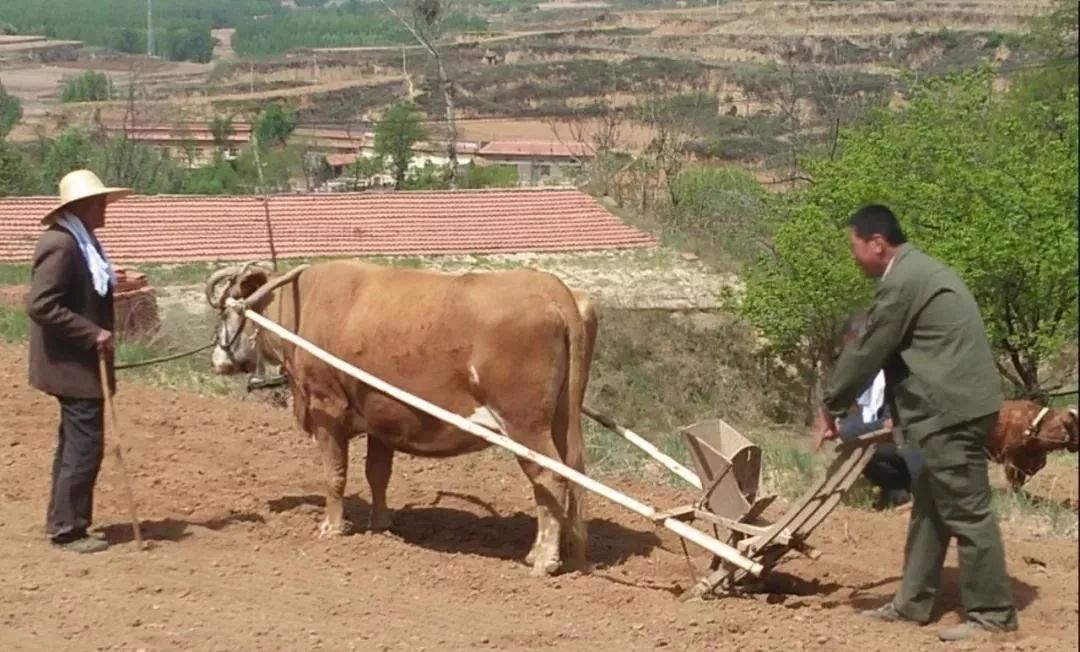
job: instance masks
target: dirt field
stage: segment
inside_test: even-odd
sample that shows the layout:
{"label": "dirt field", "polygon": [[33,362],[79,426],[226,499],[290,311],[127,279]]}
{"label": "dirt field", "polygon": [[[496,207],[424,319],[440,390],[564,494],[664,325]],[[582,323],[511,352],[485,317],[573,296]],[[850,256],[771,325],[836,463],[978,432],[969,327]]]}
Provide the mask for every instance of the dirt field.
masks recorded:
{"label": "dirt field", "polygon": [[[627,650],[890,650],[901,635],[919,648],[936,646],[935,627],[877,626],[859,619],[854,610],[880,605],[896,587],[905,517],[841,509],[814,537],[825,556],[819,561],[790,560],[772,580],[773,594],[681,605],[672,594],[690,581],[679,543],[636,517],[594,499],[590,500],[590,572],[545,580],[531,578],[521,560],[532,539],[531,493],[512,458],[490,452],[439,462],[399,458],[389,494],[396,521],[390,535],[356,534],[330,541],[313,538],[323,500],[315,447],[294,429],[287,412],[125,385],[117,399],[129,469],[133,470],[144,534],[153,546],[140,554],[132,542],[114,459],[108,457],[99,483],[96,522],[114,544],[105,554],[83,557],[54,551],[43,542],[41,530],[55,428],[55,403],[25,387],[25,358],[21,347],[0,346],[0,400],[6,418],[0,436],[0,568],[0,629],[7,650],[77,649],[84,650],[472,650],[476,649]],[[1023,629],[990,642],[957,646],[969,650],[1074,650],[1077,646],[1077,552],[1074,540],[1033,538],[1010,531],[1007,550]],[[367,512],[362,441],[353,447],[349,517],[362,524]],[[689,494],[642,483],[618,482],[632,493],[668,506],[691,498]],[[950,556],[939,625],[958,621],[955,558]]]}

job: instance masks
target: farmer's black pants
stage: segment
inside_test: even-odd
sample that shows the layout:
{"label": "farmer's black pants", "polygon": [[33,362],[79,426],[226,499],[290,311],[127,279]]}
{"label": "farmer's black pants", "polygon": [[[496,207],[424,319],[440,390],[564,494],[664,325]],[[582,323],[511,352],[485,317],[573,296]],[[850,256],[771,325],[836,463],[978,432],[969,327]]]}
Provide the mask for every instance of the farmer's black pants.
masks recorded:
{"label": "farmer's black pants", "polygon": [[92,521],[93,498],[94,488],[102,462],[104,450],[103,415],[103,400],[57,397],[60,404],[61,412],[58,441],[53,464],[51,492],[47,515],[46,533],[54,542],[60,543],[84,537]]}

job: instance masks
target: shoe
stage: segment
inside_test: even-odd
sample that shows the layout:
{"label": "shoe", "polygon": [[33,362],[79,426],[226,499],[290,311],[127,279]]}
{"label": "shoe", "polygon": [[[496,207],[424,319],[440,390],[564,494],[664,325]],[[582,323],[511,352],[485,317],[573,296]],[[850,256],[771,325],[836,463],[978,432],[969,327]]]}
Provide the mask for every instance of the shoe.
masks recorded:
{"label": "shoe", "polygon": [[969,620],[961,624],[941,630],[938,634],[939,640],[946,642],[953,642],[966,640],[976,637],[981,637],[1006,631],[1013,631],[1015,627],[1009,628],[993,625],[974,620]]}
{"label": "shoe", "polygon": [[901,614],[891,602],[890,602],[877,609],[861,611],[861,615],[870,618],[884,622],[893,622],[918,624],[917,622]]}
{"label": "shoe", "polygon": [[108,543],[102,539],[92,536],[83,536],[83,537],[66,541],[53,541],[52,545],[60,549],[84,554],[104,551],[109,547]]}
{"label": "shoe", "polygon": [[874,509],[878,511],[883,511],[889,509],[896,509],[910,502],[912,497],[907,490],[899,489],[901,490],[882,490],[874,505]]}

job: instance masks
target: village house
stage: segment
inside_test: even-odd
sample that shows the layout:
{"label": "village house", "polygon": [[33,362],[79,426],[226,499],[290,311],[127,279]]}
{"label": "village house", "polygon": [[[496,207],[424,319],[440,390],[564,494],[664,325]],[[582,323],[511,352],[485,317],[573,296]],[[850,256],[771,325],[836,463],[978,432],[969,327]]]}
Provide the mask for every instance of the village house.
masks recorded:
{"label": "village house", "polygon": [[479,150],[478,155],[486,164],[497,164],[512,165],[518,168],[519,186],[542,186],[572,183],[574,174],[580,168],[583,161],[593,157],[587,143],[578,142],[507,140],[496,140],[485,143]]}
{"label": "village house", "polygon": [[[496,140],[486,142],[458,141],[456,154],[459,165],[512,165],[518,170],[518,186],[536,187],[572,184],[576,170],[593,155],[587,143],[535,140]],[[324,156],[334,179],[327,185],[326,190],[344,190],[393,185],[392,174],[383,174],[361,179],[352,175],[352,168],[358,159],[372,159],[375,155],[375,136],[369,124],[353,129],[317,126],[297,126],[290,138],[290,143],[301,145]],[[168,151],[171,157],[191,167],[199,167],[212,162],[218,146],[205,123],[173,123],[165,125],[143,126],[126,129],[118,124],[105,127],[106,134],[110,136],[125,134],[130,138]],[[410,171],[417,171],[429,165],[442,167],[450,163],[445,141],[431,140],[414,144]],[[242,148],[252,141],[252,126],[247,123],[234,123],[231,131],[221,144],[223,158],[230,160],[236,158]]]}

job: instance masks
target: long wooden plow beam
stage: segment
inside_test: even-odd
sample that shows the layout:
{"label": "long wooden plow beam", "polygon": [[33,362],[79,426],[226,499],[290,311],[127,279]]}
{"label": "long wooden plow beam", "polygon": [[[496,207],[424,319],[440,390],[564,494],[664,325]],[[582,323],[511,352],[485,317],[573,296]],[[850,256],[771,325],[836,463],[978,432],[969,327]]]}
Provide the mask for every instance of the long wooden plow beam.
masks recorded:
{"label": "long wooden plow beam", "polygon": [[598,423],[619,435],[652,457],[667,469],[680,477],[693,486],[700,490],[704,489],[703,483],[697,474],[674,459],[660,451],[657,447],[644,438],[630,430],[616,423],[613,418],[586,405],[582,409],[586,415]]}
{"label": "long wooden plow beam", "polygon": [[652,507],[605,485],[556,460],[540,454],[503,435],[493,432],[459,415],[444,409],[394,386],[336,357],[252,310],[248,310],[246,304],[231,299],[226,303],[231,309],[243,311],[244,316],[269,331],[303,349],[327,364],[396,399],[458,428],[508,450],[539,465],[652,521],[657,522],[681,537],[701,547],[754,576],[760,576],[764,570],[762,565],[746,557],[733,548],[681,521],[670,518],[660,519],[659,512]]}

